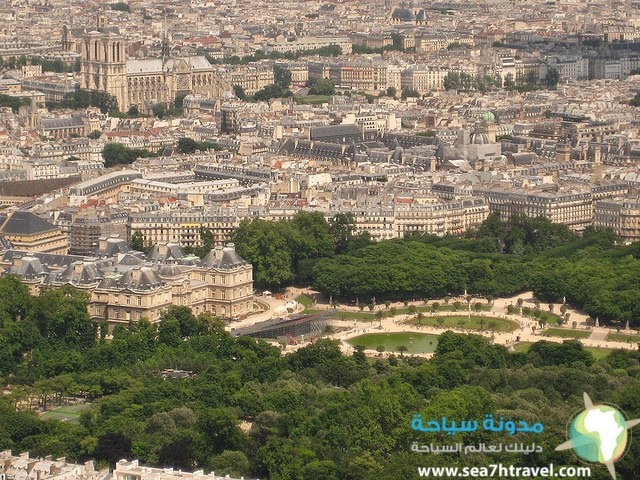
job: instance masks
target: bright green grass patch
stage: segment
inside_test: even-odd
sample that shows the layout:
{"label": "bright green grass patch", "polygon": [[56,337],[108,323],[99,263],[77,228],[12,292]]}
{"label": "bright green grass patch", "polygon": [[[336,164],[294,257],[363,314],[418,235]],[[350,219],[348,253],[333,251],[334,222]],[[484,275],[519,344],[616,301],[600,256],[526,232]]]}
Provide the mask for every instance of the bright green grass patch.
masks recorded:
{"label": "bright green grass patch", "polygon": [[347,342],[353,346],[362,345],[368,350],[376,350],[378,346],[383,346],[385,352],[400,352],[399,346],[403,346],[407,348],[406,353],[434,353],[438,343],[438,336],[418,333],[382,333],[361,335],[347,340]]}
{"label": "bright green grass patch", "polygon": [[347,320],[351,320],[370,321],[375,319],[374,313],[358,312],[348,312],[338,311],[336,315],[338,319]]}
{"label": "bright green grass patch", "polygon": [[635,343],[640,342],[640,335],[633,335],[617,333],[609,333],[606,338],[607,341],[626,342]]}
{"label": "bright green grass patch", "polygon": [[91,406],[88,404],[82,404],[78,405],[63,406],[53,409],[42,414],[42,418],[46,420],[56,419],[57,420],[64,421],[72,423],[78,423],[81,413],[85,410]]}
{"label": "bright green grass patch", "polygon": [[330,102],[331,96],[321,95],[294,95],[294,101],[299,104],[308,104],[317,105]]}
{"label": "bright green grass patch", "polygon": [[420,320],[416,318],[408,321],[407,323],[413,325],[440,326],[454,328],[459,328],[475,330],[510,331],[517,330],[519,326],[516,322],[509,320],[495,317],[475,316],[470,316],[472,317],[455,315],[453,316],[429,317],[427,316]]}
{"label": "bright green grass patch", "polygon": [[527,353],[533,344],[532,342],[520,342],[514,345],[514,352],[521,353]]}
{"label": "bright green grass patch", "polygon": [[304,309],[308,308],[313,305],[314,301],[312,298],[306,295],[300,295],[295,298],[295,301],[301,304],[306,308]]}
{"label": "bright green grass patch", "polygon": [[540,315],[540,319],[544,321],[549,325],[558,325],[558,321],[560,320],[559,316],[552,313],[548,312],[541,311]]}
{"label": "bright green grass patch", "polygon": [[558,337],[565,338],[582,339],[587,338],[591,335],[591,331],[574,330],[558,328],[551,328],[544,331],[541,335],[548,337]]}
{"label": "bright green grass patch", "polygon": [[614,351],[616,349],[606,348],[585,347],[585,350],[591,353],[593,356],[595,360],[600,360],[607,357],[610,353]]}
{"label": "bright green grass patch", "polygon": [[[340,306],[337,307],[337,318],[347,320],[353,320],[368,321],[377,320],[376,315],[381,311],[383,318],[394,317],[400,315],[414,315],[418,313],[434,313],[433,305],[411,305],[399,307],[392,306],[388,308],[378,309],[373,312],[369,310],[368,305],[359,311],[345,311],[340,309]],[[457,311],[452,305],[440,304],[435,312],[446,311]],[[486,304],[482,304],[480,311],[486,312],[491,310],[491,305]],[[467,306],[465,303],[458,311],[462,314],[467,313]],[[301,295],[295,300],[308,307]],[[478,312],[472,305],[472,315]]]}

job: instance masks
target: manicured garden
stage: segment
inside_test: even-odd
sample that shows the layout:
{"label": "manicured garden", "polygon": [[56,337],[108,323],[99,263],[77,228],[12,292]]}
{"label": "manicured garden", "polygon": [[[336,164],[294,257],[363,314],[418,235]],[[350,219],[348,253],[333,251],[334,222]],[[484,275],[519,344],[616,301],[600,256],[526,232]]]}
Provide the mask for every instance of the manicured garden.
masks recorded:
{"label": "manicured garden", "polygon": [[419,325],[454,328],[459,328],[473,330],[481,330],[501,332],[512,331],[518,329],[519,325],[515,322],[510,320],[495,317],[481,316],[473,316],[454,315],[450,316],[440,316],[430,317],[432,316],[417,317],[406,322],[412,325]]}
{"label": "manicured garden", "polygon": [[[363,346],[368,350],[375,350],[398,353],[402,351],[410,354],[421,353],[434,353],[438,343],[438,336],[418,333],[411,333],[401,332],[399,333],[378,333],[361,335],[347,340],[348,343],[355,347],[359,345]],[[382,347],[382,349],[377,348]]]}
{"label": "manicured garden", "polygon": [[87,404],[80,404],[78,405],[72,405],[62,406],[48,411],[42,414],[42,419],[49,420],[53,419],[73,423],[78,423],[82,411],[86,410],[90,406]]}
{"label": "manicured garden", "polygon": [[550,337],[556,337],[576,339],[583,339],[587,338],[591,335],[591,331],[577,330],[557,328],[549,328],[542,333],[543,336]]}
{"label": "manicured garden", "polygon": [[609,333],[606,338],[607,341],[624,342],[635,343],[640,342],[640,335],[636,334]]}

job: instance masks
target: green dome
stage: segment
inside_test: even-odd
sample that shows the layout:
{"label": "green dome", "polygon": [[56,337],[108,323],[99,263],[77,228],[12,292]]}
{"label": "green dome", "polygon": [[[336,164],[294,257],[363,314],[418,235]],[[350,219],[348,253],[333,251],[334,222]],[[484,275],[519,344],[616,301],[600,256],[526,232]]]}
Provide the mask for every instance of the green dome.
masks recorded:
{"label": "green dome", "polygon": [[495,116],[492,112],[488,111],[489,112],[485,112],[482,117],[484,121],[488,122],[492,122],[495,121]]}

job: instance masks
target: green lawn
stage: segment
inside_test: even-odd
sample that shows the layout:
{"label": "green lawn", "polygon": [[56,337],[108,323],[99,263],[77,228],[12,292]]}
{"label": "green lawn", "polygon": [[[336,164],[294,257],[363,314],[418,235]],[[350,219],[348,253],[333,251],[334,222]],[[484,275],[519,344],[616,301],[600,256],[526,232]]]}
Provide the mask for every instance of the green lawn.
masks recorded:
{"label": "green lawn", "polygon": [[[528,315],[522,312],[523,315],[527,316],[531,319],[543,321],[548,325],[557,326],[561,318],[556,314],[547,311],[541,310],[538,311],[538,317],[534,316],[535,309],[531,309]],[[517,315],[521,313],[517,309],[513,309],[509,313]]]}
{"label": "green lawn", "polygon": [[[437,309],[438,312],[445,311],[452,311],[467,312],[468,308],[467,304],[462,304],[460,308],[456,310],[452,304],[443,304],[441,303]],[[487,304],[482,304],[480,310],[486,312],[491,310],[491,305]],[[433,311],[431,305],[427,306],[418,308],[418,311]],[[478,311],[472,304],[471,313]]]}
{"label": "green lawn", "polygon": [[375,319],[374,314],[365,312],[353,312],[337,311],[337,318],[343,320],[371,321]]}
{"label": "green lawn", "polygon": [[640,342],[640,335],[616,333],[609,333],[606,338],[607,342],[608,341],[627,342],[634,343]]}
{"label": "green lawn", "polygon": [[78,423],[81,413],[85,410],[91,406],[88,404],[82,404],[78,405],[63,406],[54,409],[46,412],[42,414],[42,418],[46,420],[54,419],[68,422],[73,423]]}
{"label": "green lawn", "polygon": [[312,298],[306,295],[299,295],[299,296],[295,298],[295,301],[303,305],[306,309],[313,305],[314,302]]}
{"label": "green lawn", "polygon": [[560,319],[558,315],[548,312],[541,311],[540,318],[541,320],[545,320],[548,325],[558,325],[558,320]]}
{"label": "green lawn", "polygon": [[403,346],[407,347],[406,353],[433,353],[437,347],[438,339],[438,335],[433,335],[417,333],[403,333],[382,333],[359,335],[346,341],[353,346],[361,345],[370,350],[376,350],[378,346],[383,346],[385,352],[400,352],[399,347]]}
{"label": "green lawn", "polygon": [[591,353],[596,361],[604,358],[608,356],[609,354],[615,350],[616,349],[606,348],[585,347],[585,350]]}
{"label": "green lawn", "polygon": [[591,334],[591,332],[587,331],[567,329],[557,328],[549,328],[542,333],[543,336],[552,337],[570,338],[577,339],[581,339],[588,338]]}
{"label": "green lawn", "polygon": [[517,323],[512,321],[495,317],[473,316],[455,315],[451,316],[431,317],[425,316],[421,321],[416,318],[409,321],[406,323],[413,325],[440,326],[452,328],[460,328],[476,330],[512,331],[520,327]]}
{"label": "green lawn", "polygon": [[294,95],[294,101],[299,104],[308,104],[317,105],[330,102],[331,96],[321,95]]}
{"label": "green lawn", "polygon": [[[593,356],[595,360],[599,360],[609,355],[615,349],[605,348],[585,347],[585,350],[590,352]],[[531,347],[534,344],[530,342],[521,342],[514,345],[514,351],[520,353],[524,353],[528,352]]]}
{"label": "green lawn", "polygon": [[[414,306],[399,307],[391,307],[387,309],[379,310],[372,312],[365,308],[360,311],[342,311],[338,306],[337,317],[338,319],[347,320],[370,321],[377,320],[375,315],[378,311],[382,311],[384,318],[400,315],[415,314],[420,312],[425,313],[431,312],[433,311],[431,306]],[[453,305],[444,305],[442,303],[436,311],[454,311]],[[490,305],[483,304],[481,311],[490,311],[491,307]],[[466,312],[466,308],[458,311],[462,312]],[[496,330],[508,330],[505,328],[499,328]],[[296,300],[304,304],[302,301],[298,300],[299,296]],[[475,310],[472,310],[472,316],[473,314]],[[448,325],[452,327],[457,325]],[[428,325],[426,322],[422,324]],[[500,319],[503,323],[505,321]]]}
{"label": "green lawn", "polygon": [[527,353],[533,344],[532,342],[520,342],[514,345],[514,351],[518,353]]}

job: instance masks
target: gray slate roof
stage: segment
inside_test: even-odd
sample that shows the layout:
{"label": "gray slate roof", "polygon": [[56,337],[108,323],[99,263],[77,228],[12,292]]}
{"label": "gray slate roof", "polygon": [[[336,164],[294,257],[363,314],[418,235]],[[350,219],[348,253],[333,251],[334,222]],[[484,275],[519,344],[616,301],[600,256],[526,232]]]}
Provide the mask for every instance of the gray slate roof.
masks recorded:
{"label": "gray slate roof", "polygon": [[152,262],[168,263],[177,262],[186,256],[180,245],[176,243],[158,243],[154,247],[147,256],[147,259]]}
{"label": "gray slate roof", "polygon": [[85,126],[84,118],[74,115],[70,117],[46,118],[42,119],[42,126],[44,130],[48,130],[66,128],[81,128]]}
{"label": "gray slate roof", "polygon": [[42,264],[38,258],[29,256],[25,256],[16,261],[14,264],[9,267],[9,273],[18,275],[25,279],[30,280],[42,278],[48,274],[48,269]]}
{"label": "gray slate roof", "polygon": [[25,235],[34,235],[55,230],[58,228],[46,220],[30,212],[18,210],[9,215],[9,216],[0,227],[0,234]]}
{"label": "gray slate roof", "polygon": [[120,275],[111,275],[106,277],[98,286],[98,288],[110,288],[127,289],[135,291],[141,291],[152,290],[166,284],[161,279],[156,271],[152,267],[145,266],[141,267],[136,267]]}
{"label": "gray slate roof", "polygon": [[98,265],[96,262],[76,262],[70,265],[62,272],[57,276],[56,281],[60,283],[69,283],[75,285],[89,285],[96,284],[103,279],[103,278]]}
{"label": "gray slate roof", "polygon": [[246,265],[247,263],[235,250],[235,245],[231,243],[224,247],[217,247],[211,250],[207,256],[202,261],[203,266],[225,270],[231,270]]}
{"label": "gray slate roof", "polygon": [[109,237],[104,241],[100,241],[98,247],[95,252],[95,256],[105,257],[109,257],[113,256],[117,254],[123,254],[131,251],[127,243],[124,239],[113,237]]}

